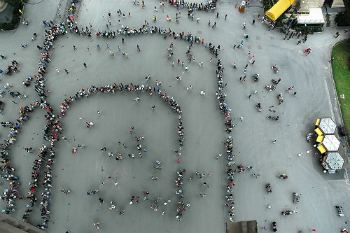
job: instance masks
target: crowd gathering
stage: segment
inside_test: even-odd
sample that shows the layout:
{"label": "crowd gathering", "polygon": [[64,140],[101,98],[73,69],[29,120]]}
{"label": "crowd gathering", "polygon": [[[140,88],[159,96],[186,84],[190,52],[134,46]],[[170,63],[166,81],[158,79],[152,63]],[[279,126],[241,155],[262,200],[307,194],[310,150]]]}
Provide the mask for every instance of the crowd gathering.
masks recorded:
{"label": "crowd gathering", "polygon": [[[152,211],[160,213],[163,216],[172,212],[168,211],[175,205],[176,211],[176,220],[181,221],[184,213],[191,205],[190,203],[185,201],[184,185],[185,181],[190,182],[199,182],[200,186],[200,192],[199,196],[203,198],[207,195],[207,192],[209,188],[209,185],[206,178],[212,174],[204,172],[201,172],[197,170],[193,172],[189,172],[185,169],[179,169],[176,171],[175,184],[175,193],[176,197],[174,199],[171,194],[171,196],[163,197],[158,194],[149,192],[147,189],[139,193],[131,193],[129,201],[129,206],[136,206],[142,203],[149,207]],[[120,215],[124,215],[127,210],[127,206],[114,200],[105,200],[100,193],[102,191],[98,188],[91,188],[87,193],[88,196],[96,197],[96,198],[102,207],[107,209],[112,212],[116,213]],[[153,162],[153,167],[156,171],[162,169],[161,162],[157,160]],[[101,229],[102,225],[98,219],[96,219],[93,225],[94,225],[96,229]],[[70,192],[70,189],[65,189],[60,191],[64,192],[67,196]],[[118,178],[116,178],[113,185],[118,186]],[[102,181],[101,185],[105,185],[106,181]],[[113,179],[110,175],[107,179]]]}
{"label": "crowd gathering", "polygon": [[134,84],[132,83],[128,84],[118,83],[120,84],[115,83],[111,85],[107,85],[102,87],[91,86],[90,88],[86,89],[82,89],[74,95],[67,98],[61,103],[60,108],[61,109],[60,113],[59,118],[63,118],[66,114],[67,110],[71,107],[71,104],[81,99],[84,99],[98,93],[109,94],[128,92],[134,92],[138,94],[149,94],[150,96],[154,95],[158,95],[162,101],[168,104],[170,108],[174,110],[178,115],[178,126],[177,131],[179,147],[178,148],[178,156],[181,157],[181,152],[180,152],[184,142],[184,129],[182,119],[182,113],[181,108],[178,103],[174,99],[174,98],[167,95],[166,91],[162,90],[161,83],[157,82],[153,87],[151,86]]}
{"label": "crowd gathering", "polygon": [[191,12],[195,10],[202,11],[214,11],[216,8],[217,0],[210,0],[204,3],[185,2],[184,0],[178,0],[180,1],[174,0],[168,0],[169,3],[174,6],[178,9],[186,8]]}
{"label": "crowd gathering", "polygon": [[[19,63],[15,60],[14,59],[11,63],[11,65],[8,65],[8,66],[5,72],[6,75],[13,75],[11,74],[19,72]],[[4,71],[0,69],[0,73],[1,75]]]}
{"label": "crowd gathering", "polygon": [[[55,160],[55,147],[60,139],[63,128],[61,122],[74,102],[98,94],[130,93],[156,95],[178,115],[177,137],[178,145],[176,152],[176,161],[180,163],[182,155],[182,148],[184,144],[184,130],[181,107],[178,103],[163,90],[161,83],[157,82],[153,85],[116,83],[99,87],[93,86],[81,89],[73,95],[64,99],[60,106],[60,112],[56,113],[48,101],[48,92],[46,88],[46,74],[51,58],[51,50],[56,39],[60,36],[68,33],[68,32],[91,37],[94,33],[97,38],[101,37],[107,39],[132,36],[150,34],[158,34],[165,39],[184,40],[190,45],[189,51],[194,44],[205,46],[217,59],[221,50],[220,45],[216,46],[212,42],[206,43],[204,39],[189,32],[178,33],[171,30],[149,25],[147,21],[140,28],[130,28],[126,26],[116,31],[101,31],[93,32],[92,26],[79,28],[74,17],[80,0],[71,0],[66,22],[56,23],[52,21],[43,21],[45,32],[43,45],[38,47],[41,55],[38,67],[37,73],[25,79],[22,84],[28,88],[34,81],[34,87],[39,99],[27,106],[20,108],[19,118],[14,122],[1,122],[1,126],[10,128],[8,137],[0,146],[2,178],[8,181],[8,187],[0,198],[7,203],[3,212],[8,213],[14,212],[16,208],[15,200],[20,199],[28,199],[23,219],[30,222],[30,214],[39,202],[42,222],[37,226],[44,230],[48,228],[50,217],[50,202],[52,193],[53,177],[52,173]],[[20,194],[19,189],[20,181],[15,169],[11,162],[10,149],[19,134],[24,123],[30,119],[30,114],[37,109],[44,110],[47,123],[44,130],[44,139],[49,143],[41,146],[32,167],[32,175],[27,194]],[[223,72],[224,68],[220,59],[218,59],[216,71],[217,89],[216,94],[219,110],[223,113],[226,132],[230,133],[233,127],[231,111],[226,101],[225,85],[223,79]],[[227,169],[226,204],[230,221],[234,215],[234,202],[232,189],[234,185],[233,174],[230,170],[234,163],[232,136],[228,136],[224,143],[226,150]],[[183,187],[186,169],[179,169],[175,178],[176,192],[176,219],[180,221],[184,213],[190,205],[185,199]],[[187,3],[183,1],[168,1],[179,8],[187,8],[191,10],[201,10],[205,11],[214,10],[216,6],[216,0],[203,4]],[[9,68],[9,73],[18,71],[18,63],[14,60]],[[133,204],[138,202],[139,196],[133,195],[130,201]],[[156,210],[158,201],[155,201],[152,206]],[[110,208],[114,209],[115,205],[111,203]],[[30,153],[33,148],[26,148]],[[205,197],[205,192],[200,195]],[[125,213],[122,209],[119,213]],[[96,227],[101,226],[97,222]],[[203,185],[207,187],[206,181]],[[40,194],[37,193],[42,190]]]}
{"label": "crowd gathering", "polygon": [[[2,125],[10,128],[8,138],[0,145],[1,151],[1,160],[3,161],[2,172],[2,177],[8,181],[8,187],[0,198],[5,201],[6,205],[3,212],[8,213],[14,212],[16,207],[15,202],[18,199],[22,199],[27,198],[28,202],[23,218],[24,220],[29,221],[29,217],[40,197],[40,206],[42,222],[37,226],[43,229],[47,229],[50,217],[50,208],[49,204],[51,195],[52,181],[52,167],[54,163],[55,152],[54,147],[59,139],[59,135],[62,129],[59,120],[55,114],[53,109],[47,101],[47,92],[45,84],[45,75],[50,61],[51,61],[49,52],[53,45],[54,40],[60,35],[66,33],[65,26],[63,23],[59,24],[45,21],[46,28],[44,42],[41,48],[41,56],[37,72],[32,78],[28,78],[22,83],[26,86],[30,86],[32,79],[35,83],[35,90],[38,95],[40,100],[34,102],[27,106],[20,108],[20,117],[14,122],[4,122]],[[44,130],[44,139],[50,143],[41,147],[39,151],[38,158],[34,160],[31,181],[29,185],[29,189],[26,195],[19,193],[19,187],[20,183],[19,178],[15,173],[15,169],[12,164],[10,159],[9,152],[21,130],[23,124],[30,119],[30,113],[38,108],[45,110],[45,117],[47,124]],[[39,197],[37,193],[39,186],[44,186]],[[28,151],[32,150],[28,147]]]}
{"label": "crowd gathering", "polygon": [[[98,87],[92,86],[86,90],[82,89],[74,95],[67,98],[61,103],[60,108],[61,109],[60,113],[59,118],[63,118],[66,114],[68,109],[70,109],[73,103],[79,100],[88,98],[98,93],[109,94],[128,92],[134,92],[138,95],[143,94],[147,94],[151,96],[155,95],[159,96],[162,101],[169,105],[172,110],[178,114],[178,125],[177,130],[178,140],[178,149],[174,152],[176,152],[176,161],[181,161],[182,153],[182,148],[184,144],[184,129],[182,119],[182,111],[180,106],[174,99],[174,98],[167,95],[166,91],[162,90],[161,83],[157,82],[154,86],[141,85],[133,84],[134,83],[126,84],[122,84],[122,83],[103,86],[104,87]],[[177,213],[176,218],[180,220],[184,211],[189,204],[185,204],[184,200],[183,183],[183,177],[185,170],[183,169],[177,172],[177,177],[175,181],[177,189],[176,191],[177,199]],[[138,204],[139,200],[139,196],[133,194],[130,201],[131,204]],[[155,199],[150,206],[154,211],[158,211],[158,199]],[[142,157],[142,146],[138,143],[137,148],[139,152],[139,157]],[[123,208],[118,211],[121,215],[125,213],[125,209]],[[112,209],[116,209],[114,201],[110,206]],[[156,162],[156,166],[158,170],[160,167],[160,162]],[[130,133],[133,133],[134,129],[132,126],[130,129]],[[123,157],[119,154],[116,158],[117,160]],[[148,194],[149,196],[149,192],[144,192]],[[106,150],[103,147],[102,150]],[[165,210],[163,210],[164,214],[165,214]]]}

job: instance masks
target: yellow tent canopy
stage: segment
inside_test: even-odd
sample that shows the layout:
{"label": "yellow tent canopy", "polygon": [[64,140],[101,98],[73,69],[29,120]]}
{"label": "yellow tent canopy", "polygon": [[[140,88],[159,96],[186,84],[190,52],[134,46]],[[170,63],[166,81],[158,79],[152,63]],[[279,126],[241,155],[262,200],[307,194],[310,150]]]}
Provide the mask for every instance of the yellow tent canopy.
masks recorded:
{"label": "yellow tent canopy", "polygon": [[323,154],[327,151],[325,147],[321,144],[320,143],[317,147],[317,149],[321,152],[319,153]]}
{"label": "yellow tent canopy", "polygon": [[317,128],[314,130],[318,136],[322,136],[323,134],[323,132],[318,128]]}
{"label": "yellow tent canopy", "polygon": [[291,5],[296,1],[294,0],[279,0],[276,4],[265,13],[265,15],[273,21],[276,21]]}
{"label": "yellow tent canopy", "polygon": [[321,135],[316,138],[316,142],[321,143],[323,141],[324,137],[325,136]]}
{"label": "yellow tent canopy", "polygon": [[321,119],[319,118],[317,118],[315,122],[315,126],[319,126],[320,124]]}

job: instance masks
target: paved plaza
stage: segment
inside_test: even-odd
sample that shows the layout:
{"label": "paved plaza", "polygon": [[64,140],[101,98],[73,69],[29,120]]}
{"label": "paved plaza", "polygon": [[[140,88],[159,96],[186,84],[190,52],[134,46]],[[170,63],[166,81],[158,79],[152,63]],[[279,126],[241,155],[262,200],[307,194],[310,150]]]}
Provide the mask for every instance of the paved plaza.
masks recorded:
{"label": "paved plaza", "polygon": [[[335,179],[330,175],[323,174],[316,151],[305,139],[317,117],[332,117],[340,124],[331,74],[330,53],[332,45],[348,36],[342,31],[337,40],[333,36],[337,28],[325,28],[324,32],[309,35],[306,43],[297,44],[297,39],[283,40],[284,35],[275,30],[269,30],[258,17],[264,14],[259,1],[253,1],[243,15],[235,7],[236,1],[218,1],[215,12],[195,11],[193,20],[187,16],[187,9],[177,9],[166,2],[162,7],[159,0],[147,0],[144,7],[131,0],[82,0],[75,19],[79,28],[90,28],[92,37],[69,33],[61,35],[54,41],[46,76],[47,101],[58,115],[63,101],[83,88],[87,90],[92,85],[99,87],[116,83],[158,86],[181,107],[182,113],[176,111],[156,94],[151,95],[138,92],[106,94],[99,93],[72,104],[60,120],[62,124],[62,133],[55,149],[50,205],[50,220],[46,231],[50,233],[81,233],[90,232],[121,233],[150,232],[225,233],[225,222],[230,220],[225,206],[226,182],[225,138],[232,135],[235,164],[253,168],[234,175],[234,221],[258,220],[258,232],[271,232],[271,222],[276,220],[279,232],[310,232],[314,229],[321,233],[337,232],[344,227],[348,227],[350,186],[347,179]],[[4,70],[14,59],[18,62],[20,71],[11,75],[1,75],[0,86],[4,92],[1,99],[6,105],[0,117],[1,122],[17,120],[20,107],[39,100],[34,85],[25,88],[23,81],[37,72],[41,56],[38,47],[43,46],[45,31],[43,20],[65,21],[66,0],[33,1],[25,6],[24,17],[30,25],[21,25],[14,31],[0,33],[0,54],[7,58],[0,60],[0,69]],[[49,144],[43,138],[46,124],[45,111],[39,107],[30,115],[9,155],[20,181],[19,191],[25,198],[16,200],[16,210],[12,215],[21,220],[29,202],[25,197],[29,188],[33,164],[43,144]],[[95,36],[97,31],[116,31],[124,26],[140,28],[146,21],[151,25],[181,33],[190,33],[205,41],[193,44],[190,50],[194,60],[188,63],[188,42],[170,37],[166,38],[158,33],[130,36],[122,35],[109,39]],[[225,132],[224,117],[219,109],[217,97],[218,87],[216,72],[219,57],[222,64],[227,107],[231,112],[234,126],[231,133]],[[183,188],[186,210],[179,222],[176,218],[176,204],[178,196],[175,183],[179,169],[186,169]],[[39,186],[36,204],[28,221],[34,225],[40,224],[40,194],[44,189]],[[179,142],[178,121],[183,121],[184,139],[183,147]],[[220,48],[218,58],[207,49],[209,41]],[[300,204],[292,204],[292,192],[302,193]],[[345,217],[338,217],[334,206],[339,204],[344,207]],[[268,91],[264,87],[281,78],[276,90]],[[282,216],[281,211],[286,209],[297,210],[293,216]],[[1,141],[7,139],[8,127],[0,130]],[[273,193],[265,193],[265,183],[271,183]],[[4,179],[0,184],[2,194],[8,186]],[[11,97],[9,91],[19,91],[21,97]],[[280,173],[288,174],[288,180],[277,179]],[[279,105],[276,97],[281,92],[284,102]],[[312,51],[307,57],[302,51],[310,47]],[[267,116],[279,116],[278,121],[269,120]],[[276,74],[270,69],[275,64],[279,70]],[[259,79],[256,83],[251,77],[259,73]],[[259,102],[262,108],[260,113],[255,107]],[[125,159],[116,159],[119,151]],[[5,208],[5,202],[0,202],[1,209]],[[32,41],[33,33],[38,37]],[[137,148],[142,143],[142,149]]]}

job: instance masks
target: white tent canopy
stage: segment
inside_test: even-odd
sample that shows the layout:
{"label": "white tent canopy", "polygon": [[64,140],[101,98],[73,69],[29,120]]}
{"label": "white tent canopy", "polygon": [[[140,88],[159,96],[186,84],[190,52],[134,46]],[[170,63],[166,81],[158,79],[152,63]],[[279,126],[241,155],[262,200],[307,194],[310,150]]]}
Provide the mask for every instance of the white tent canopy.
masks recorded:
{"label": "white tent canopy", "polygon": [[335,135],[325,135],[324,139],[322,143],[324,147],[325,147],[327,151],[332,152],[334,152],[338,150],[340,145],[340,141],[337,139]]}
{"label": "white tent canopy", "polygon": [[333,170],[337,170],[342,168],[344,163],[344,160],[340,154],[336,152],[330,152],[332,153],[328,153],[326,157],[325,162],[328,168],[328,169]]}
{"label": "white tent canopy", "polygon": [[336,125],[332,119],[330,118],[322,118],[320,121],[319,127],[325,135],[326,134],[334,134],[336,129]]}
{"label": "white tent canopy", "polygon": [[323,15],[322,10],[321,8],[310,8],[309,10],[309,14],[304,14],[306,15],[301,14],[297,16],[297,20],[298,24],[324,24],[325,22]]}

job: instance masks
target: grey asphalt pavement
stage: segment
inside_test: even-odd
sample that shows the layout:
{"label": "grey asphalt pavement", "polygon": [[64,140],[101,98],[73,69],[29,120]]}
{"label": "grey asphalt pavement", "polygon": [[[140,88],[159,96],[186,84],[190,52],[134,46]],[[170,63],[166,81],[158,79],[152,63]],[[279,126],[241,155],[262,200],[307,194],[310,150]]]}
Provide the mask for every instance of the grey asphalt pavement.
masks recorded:
{"label": "grey asphalt pavement", "polygon": [[[157,35],[126,38],[124,45],[120,38],[113,40],[80,37],[76,35],[67,34],[56,41],[47,76],[47,85],[50,92],[49,100],[57,111],[63,99],[84,87],[122,82],[144,83],[146,75],[151,75],[153,81],[161,81],[164,87],[182,106],[186,137],[182,164],[189,174],[196,171],[209,173],[203,180],[197,179],[186,183],[185,190],[187,198],[191,205],[181,222],[176,222],[174,214],[174,184],[176,165],[174,151],[176,147],[176,115],[155,97],[141,96],[140,104],[135,102],[136,95],[97,96],[76,104],[69,111],[63,122],[64,136],[69,139],[58,144],[56,159],[50,233],[73,232],[96,232],[92,222],[100,221],[102,232],[170,232],[202,233],[225,232],[224,188],[225,180],[223,158],[216,160],[217,155],[224,152],[223,141],[225,135],[221,114],[218,110],[216,99],[215,59],[202,47],[195,45],[193,51],[196,61],[187,64],[188,72],[176,64],[174,68],[167,58],[167,47],[174,42],[174,57],[185,61],[187,46],[183,41],[165,40]],[[145,9],[133,5],[131,0],[113,0],[102,2],[91,0],[83,0],[78,17],[78,25],[90,25],[97,30],[106,30],[107,12],[112,12],[111,29],[117,29],[124,25],[139,27],[146,20],[153,24],[178,31],[191,32],[217,44],[223,48],[220,55],[225,68],[224,77],[227,84],[227,100],[232,110],[235,125],[232,135],[234,139],[234,152],[237,156],[237,164],[253,166],[253,170],[236,176],[235,194],[235,221],[257,219],[260,232],[270,232],[270,221],[278,221],[279,232],[310,232],[314,228],[321,233],[338,232],[349,218],[349,183],[343,180],[333,180],[323,173],[313,147],[304,140],[316,117],[332,116],[339,122],[330,72],[330,49],[333,44],[347,36],[341,30],[341,36],[336,39],[332,37],[338,28],[325,28],[324,32],[311,35],[305,44],[297,45],[297,39],[283,40],[283,35],[276,31],[269,31],[256,17],[263,14],[261,7],[248,8],[246,14],[240,14],[235,7],[235,1],[221,1],[218,5],[219,19],[215,13],[196,12],[199,22],[188,19],[186,10],[181,10],[180,24],[175,23],[176,8],[166,5],[162,11],[157,0],[147,0]],[[17,30],[0,34],[0,53],[7,56],[7,60],[0,60],[0,69],[4,68],[15,58],[20,64],[20,72],[12,76],[1,76],[0,86],[10,83],[13,89],[28,95],[28,99],[14,99],[7,95],[2,98],[6,103],[5,111],[0,116],[0,121],[15,120],[19,107],[36,99],[35,89],[23,87],[22,80],[35,72],[40,54],[36,46],[42,44],[44,31],[41,20],[54,18],[58,11],[59,0],[45,0],[38,4],[26,6],[25,17],[30,23],[27,27],[21,24]],[[24,129],[11,153],[16,168],[21,177],[22,191],[27,191],[34,154],[26,153],[23,148],[30,146],[37,149],[43,142],[42,137],[44,125],[43,111],[38,110]],[[147,152],[143,159],[112,160],[99,149],[104,146],[111,150],[118,150],[118,140],[126,143],[131,151],[134,145],[128,128],[135,125],[136,132],[145,137]],[[141,193],[146,189],[162,201],[173,200],[164,216],[152,210],[142,201],[139,206],[129,205],[130,196]],[[239,79],[248,60],[248,52],[255,55],[256,62],[247,68],[247,80],[242,83]],[[125,215],[121,216],[107,208],[109,200],[113,200],[126,209]],[[101,205],[96,198],[86,195],[87,191],[97,187],[101,190],[99,196],[106,201]],[[282,79],[276,90],[269,92],[263,88],[277,78]],[[280,117],[280,121],[272,122],[267,119],[270,105]],[[345,218],[338,217],[334,207],[337,203],[344,206]],[[296,205],[292,203],[292,192],[302,192],[301,202]],[[209,184],[208,195],[202,199],[199,195],[204,181]],[[299,212],[292,216],[280,216],[283,209],[295,209]],[[154,171],[151,163],[155,160],[160,160],[163,166],[161,171]],[[18,212],[13,215],[20,218],[26,201],[18,201]],[[284,104],[278,105],[276,95],[283,92]],[[271,183],[273,192],[267,195],[264,188],[266,183]],[[118,17],[116,12],[119,8],[132,16]],[[281,173],[288,173],[289,179],[282,181],[276,177]],[[73,191],[67,196],[58,190],[68,187]],[[251,81],[251,75],[259,72],[260,80],[256,82]],[[118,54],[118,46],[129,55],[127,59]],[[96,124],[90,129],[85,128],[85,121],[92,121]],[[278,74],[274,74],[270,68],[275,63],[279,68]],[[243,49],[233,49],[233,44],[239,44],[243,39]],[[295,96],[285,91],[289,86],[294,86]],[[312,51],[308,57],[303,54],[303,49],[310,47]],[[262,105],[262,112],[257,112],[255,106],[259,101]],[[209,21],[218,23],[215,29],[207,26]],[[31,38],[34,32],[38,33],[38,39],[32,43]],[[72,148],[83,145],[76,154],[72,154]],[[8,133],[1,128],[0,135],[3,139]],[[159,175],[159,181],[150,180],[152,175]],[[165,20],[166,14],[173,18],[172,23]],[[153,15],[158,15],[157,23],[152,22]],[[20,43],[28,43],[28,48],[22,48]],[[185,88],[190,85],[194,86],[190,92]],[[245,32],[250,36],[247,40],[243,38]],[[176,81],[176,76],[182,76],[182,81]],[[251,24],[253,18],[257,20],[255,26]],[[39,217],[40,211],[35,211],[34,216]],[[245,21],[247,30],[241,30]],[[138,43],[141,49],[139,54],[136,48]],[[116,53],[114,57],[110,55],[110,50]],[[200,95],[201,90],[206,92],[205,96]],[[232,68],[233,63],[237,64],[237,69]],[[203,67],[198,66],[198,62],[203,62]]]}

